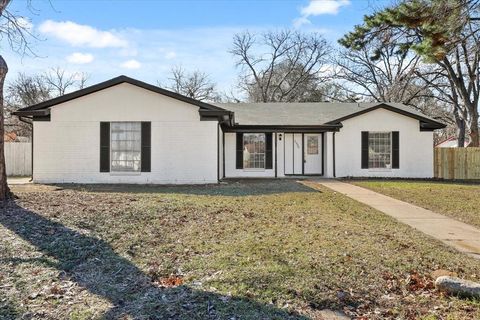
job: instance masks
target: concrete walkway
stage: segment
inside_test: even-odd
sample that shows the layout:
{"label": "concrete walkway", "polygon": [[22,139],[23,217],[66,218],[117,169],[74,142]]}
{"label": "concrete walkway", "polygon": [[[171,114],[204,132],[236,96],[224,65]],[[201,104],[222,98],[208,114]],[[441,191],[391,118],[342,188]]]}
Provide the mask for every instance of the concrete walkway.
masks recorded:
{"label": "concrete walkway", "polygon": [[334,180],[317,180],[315,182],[376,209],[428,235],[433,237],[454,248],[480,260],[480,230],[472,226],[431,211],[378,193],[355,185]]}

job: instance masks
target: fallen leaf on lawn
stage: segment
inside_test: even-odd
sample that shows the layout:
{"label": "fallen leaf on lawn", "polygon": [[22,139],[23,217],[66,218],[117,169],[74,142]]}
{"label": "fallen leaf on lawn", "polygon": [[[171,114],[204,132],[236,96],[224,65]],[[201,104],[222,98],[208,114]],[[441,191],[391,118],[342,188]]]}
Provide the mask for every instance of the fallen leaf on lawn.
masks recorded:
{"label": "fallen leaf on lawn", "polygon": [[179,276],[175,275],[171,275],[169,276],[160,278],[159,283],[161,286],[166,287],[174,287],[179,286],[183,284],[183,278]]}

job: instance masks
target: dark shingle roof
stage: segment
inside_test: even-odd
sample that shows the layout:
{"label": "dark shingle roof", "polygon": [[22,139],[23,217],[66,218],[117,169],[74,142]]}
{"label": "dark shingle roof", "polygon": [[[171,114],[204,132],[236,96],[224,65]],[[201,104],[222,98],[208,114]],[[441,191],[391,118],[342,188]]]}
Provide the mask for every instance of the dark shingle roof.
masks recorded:
{"label": "dark shingle roof", "polygon": [[241,125],[276,125],[280,126],[293,125],[320,125],[338,122],[356,114],[366,112],[371,109],[375,109],[381,106],[394,111],[428,122],[442,124],[414,109],[405,105],[398,103],[390,103],[386,104],[378,103],[347,103],[328,102],[324,103],[216,103],[217,106],[235,113],[235,123]]}

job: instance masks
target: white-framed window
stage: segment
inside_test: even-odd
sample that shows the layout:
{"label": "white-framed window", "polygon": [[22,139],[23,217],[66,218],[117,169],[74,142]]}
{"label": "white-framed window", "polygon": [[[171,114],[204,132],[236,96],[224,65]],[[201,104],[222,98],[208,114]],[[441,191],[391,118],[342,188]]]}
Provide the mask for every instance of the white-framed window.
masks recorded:
{"label": "white-framed window", "polygon": [[264,133],[244,133],[243,136],[243,169],[265,169],[265,160],[266,138]]}
{"label": "white-framed window", "polygon": [[110,134],[111,140],[111,165],[110,172],[140,172],[141,168],[141,122],[111,122],[111,130]]}
{"label": "white-framed window", "polygon": [[369,160],[368,167],[371,169],[391,169],[392,165],[392,136],[391,132],[369,132],[368,135],[369,156],[368,159]]}

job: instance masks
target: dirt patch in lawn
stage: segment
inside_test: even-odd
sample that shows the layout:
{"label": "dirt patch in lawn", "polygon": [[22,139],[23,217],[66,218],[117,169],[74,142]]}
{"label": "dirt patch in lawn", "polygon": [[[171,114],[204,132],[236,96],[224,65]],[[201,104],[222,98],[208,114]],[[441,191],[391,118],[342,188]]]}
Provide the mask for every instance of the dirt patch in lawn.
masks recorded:
{"label": "dirt patch in lawn", "polygon": [[350,316],[381,319],[394,318],[450,317],[469,319],[480,317],[479,302],[440,295],[432,287],[430,272],[439,269],[451,270],[468,279],[479,280],[480,264],[366,206],[323,188],[300,185],[293,181],[267,181],[241,182],[221,186],[199,187],[155,187],[145,190],[137,185],[135,190],[104,190],[97,186],[82,186],[42,189],[13,187],[19,199],[2,210],[0,220],[0,317],[27,317],[87,319],[104,317],[111,318],[257,319],[261,318],[292,319],[320,318],[322,309],[341,310]]}
{"label": "dirt patch in lawn", "polygon": [[411,203],[419,206],[451,217],[480,228],[480,184],[440,182],[430,181],[419,181],[385,180],[381,181],[375,180],[368,180],[364,181],[350,181],[352,183],[392,197],[397,199]]}

